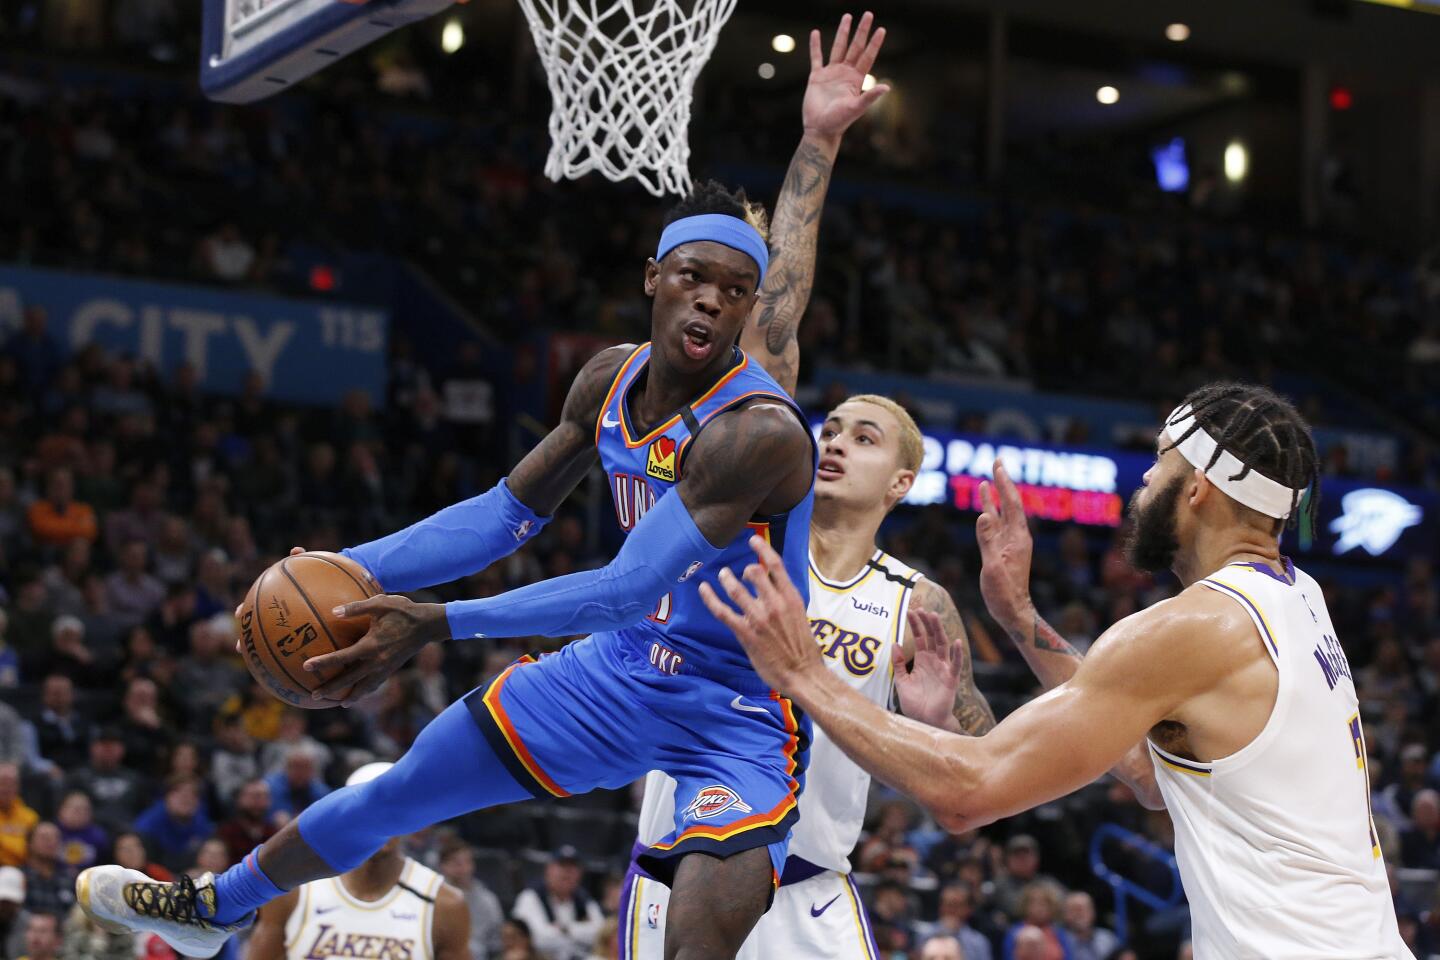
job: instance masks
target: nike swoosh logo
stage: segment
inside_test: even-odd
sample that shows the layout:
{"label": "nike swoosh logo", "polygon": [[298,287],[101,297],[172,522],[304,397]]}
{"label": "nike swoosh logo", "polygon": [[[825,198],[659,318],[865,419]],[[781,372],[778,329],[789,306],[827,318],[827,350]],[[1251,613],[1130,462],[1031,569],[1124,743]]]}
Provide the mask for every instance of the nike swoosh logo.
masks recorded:
{"label": "nike swoosh logo", "polygon": [[835,902],[840,898],[838,893],[832,900],[827,902],[824,906],[817,908],[812,904],[810,911],[812,917],[818,918]]}
{"label": "nike swoosh logo", "polygon": [[618,419],[612,419],[609,411],[607,410],[602,416],[601,424],[603,428],[612,428],[618,426],[620,422]]}
{"label": "nike swoosh logo", "polygon": [[317,908],[315,912],[317,916],[331,912],[341,908],[338,906],[331,906],[329,907]]}
{"label": "nike swoosh logo", "polygon": [[763,707],[748,705],[742,702],[742,697],[737,695],[730,703],[731,708],[739,711],[766,714],[768,715],[768,711]]}

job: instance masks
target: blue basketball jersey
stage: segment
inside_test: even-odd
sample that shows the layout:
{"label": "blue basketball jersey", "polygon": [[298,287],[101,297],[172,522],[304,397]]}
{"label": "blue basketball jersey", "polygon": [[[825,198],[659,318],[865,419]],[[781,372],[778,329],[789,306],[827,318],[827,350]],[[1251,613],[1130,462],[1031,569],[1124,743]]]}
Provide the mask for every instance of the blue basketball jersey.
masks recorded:
{"label": "blue basketball jersey", "polygon": [[[757,398],[786,404],[805,425],[804,414],[774,379],[737,347],[733,348],[733,365],[710,389],[642,437],[632,425],[627,404],[631,390],[645,375],[651,350],[649,342],[636,349],[618,370],[596,423],[596,445],[609,481],[619,526],[627,535],[650,508],[680,482],[693,441],[717,415]],[[749,661],[733,634],[708,612],[697,592],[701,581],[714,582],[722,563],[738,576],[755,558],[747,539],[758,532],[781,556],[792,581],[808,602],[808,535],[813,503],[813,484],[799,504],[779,515],[754,517],[748,528],[727,545],[710,569],[696,569],[658,601],[656,609],[644,620],[621,631],[658,645],[651,656],[675,661],[655,664],[673,674],[690,670],[705,673],[749,670]]]}

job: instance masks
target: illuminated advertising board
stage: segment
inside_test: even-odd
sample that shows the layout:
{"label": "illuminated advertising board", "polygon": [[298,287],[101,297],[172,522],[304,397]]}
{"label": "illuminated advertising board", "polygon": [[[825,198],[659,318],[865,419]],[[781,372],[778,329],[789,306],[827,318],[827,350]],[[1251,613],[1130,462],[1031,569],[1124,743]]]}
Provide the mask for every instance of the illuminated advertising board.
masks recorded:
{"label": "illuminated advertising board", "polygon": [[[1128,502],[1154,461],[1152,454],[1103,448],[1068,447],[936,431],[923,432],[923,463],[905,503],[917,506],[943,504],[970,515],[981,511],[980,483],[992,476],[994,461],[999,457],[1018,486],[1029,517],[1102,529],[1120,526]],[[1299,554],[1350,560],[1400,562],[1413,555],[1440,556],[1440,497],[1432,492],[1353,479],[1325,478],[1316,538],[1286,532],[1285,550]]]}

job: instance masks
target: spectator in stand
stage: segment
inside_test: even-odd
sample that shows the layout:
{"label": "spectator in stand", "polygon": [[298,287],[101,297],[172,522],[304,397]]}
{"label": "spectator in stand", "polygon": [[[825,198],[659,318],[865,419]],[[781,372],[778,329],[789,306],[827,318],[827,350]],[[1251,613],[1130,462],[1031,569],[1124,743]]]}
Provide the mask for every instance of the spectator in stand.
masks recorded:
{"label": "spectator in stand", "polygon": [[148,792],[148,780],[125,764],[125,743],[119,730],[112,726],[98,728],[88,747],[88,763],[72,771],[66,781],[66,790],[82,792],[92,800],[95,821],[104,828],[113,832],[126,828],[141,810]]}
{"label": "spectator in stand", "polygon": [[24,947],[24,932],[29,920],[29,913],[24,909],[25,893],[23,872],[18,867],[4,866],[0,868],[0,956],[7,960],[15,960],[22,954]]}
{"label": "spectator in stand", "polygon": [[74,499],[74,479],[69,469],[59,468],[51,471],[46,478],[44,498],[34,501],[28,511],[29,530],[36,543],[46,547],[59,548],[76,538],[94,542],[98,535],[98,526],[93,506]]}
{"label": "spectator in stand", "polygon": [[1397,812],[1400,818],[1395,825],[1403,830],[1410,826],[1409,816],[1416,796],[1420,791],[1436,786],[1431,781],[1428,769],[1429,756],[1426,747],[1419,743],[1408,743],[1400,751],[1400,770],[1398,780],[1385,788],[1382,793],[1385,808]]}
{"label": "spectator in stand", "polygon": [[1072,960],[1106,960],[1121,944],[1120,938],[1112,931],[1095,925],[1096,913],[1094,901],[1088,893],[1081,891],[1072,891],[1065,896],[1062,909],[1063,927],[1069,935]]}
{"label": "spectator in stand", "polygon": [[143,540],[130,540],[118,552],[117,570],[107,578],[106,585],[112,611],[124,624],[132,626],[142,623],[163,602],[166,592],[163,584],[146,571],[148,548]]}
{"label": "spectator in stand", "polygon": [[971,954],[964,950],[958,939],[949,935],[937,934],[929,936],[922,944],[919,955],[919,960],[971,960]]}
{"label": "spectator in stand", "polygon": [[26,804],[20,795],[20,770],[14,763],[0,763],[0,866],[22,867],[27,863],[29,835],[40,820],[38,814]]}
{"label": "spectator in stand", "polygon": [[105,542],[112,553],[120,552],[129,542],[140,541],[148,546],[158,540],[160,530],[166,518],[162,507],[163,493],[160,485],[153,481],[141,481],[136,483],[132,491],[129,508],[116,511],[110,514],[106,521]]}
{"label": "spectator in stand", "polygon": [[110,665],[101,662],[85,642],[85,623],[78,617],[66,614],[56,617],[51,624],[51,648],[36,663],[36,671],[41,674],[60,673],[70,678],[75,684],[87,689],[104,688],[114,675],[106,668]]}
{"label": "spectator in stand", "polygon": [[66,870],[72,875],[96,863],[109,847],[109,840],[105,831],[94,822],[92,804],[88,795],[77,790],[66,793],[57,810],[56,823],[60,831],[61,845],[61,859]]}
{"label": "spectator in stand", "polygon": [[501,960],[550,960],[537,950],[528,924],[518,918],[513,917],[506,920],[502,928],[502,947]]}
{"label": "spectator in stand", "polygon": [[172,871],[180,871],[189,866],[201,843],[214,832],[214,827],[201,805],[201,787],[196,781],[189,779],[177,779],[169,783],[163,796],[135,820],[135,829],[154,852],[158,861]]}
{"label": "spectator in stand", "polygon": [[884,880],[875,886],[869,915],[875,941],[882,953],[908,953],[915,943],[915,927],[912,901],[905,887],[892,880]]}
{"label": "spectator in stand", "polygon": [[155,776],[160,772],[160,763],[173,739],[169,731],[173,729],[161,714],[159,700],[159,688],[155,680],[145,677],[137,677],[128,682],[121,706],[121,716],[117,725],[125,743],[125,754],[131,767],[144,775]]}
{"label": "spectator in stand", "polygon": [[516,899],[512,912],[513,917],[524,922],[532,936],[536,951],[548,960],[584,960],[604,919],[600,906],[581,886],[582,870],[574,848],[562,847],[546,865],[542,885],[522,891]]}
{"label": "spectator in stand", "polygon": [[1006,952],[1006,960],[1051,960],[1053,953],[1051,944],[1042,930],[1031,925],[1020,925],[1013,933],[1012,949]]}
{"label": "spectator in stand", "polygon": [[265,778],[271,797],[270,816],[281,815],[287,820],[299,814],[312,803],[331,792],[329,787],[320,779],[318,756],[311,748],[302,744],[290,750],[283,767]]}
{"label": "spectator in stand", "polygon": [[500,955],[502,949],[501,932],[505,916],[497,897],[475,877],[475,857],[472,848],[460,839],[452,837],[441,844],[439,870],[448,883],[460,891],[465,900],[471,920],[469,948],[472,960],[486,960]]}
{"label": "spectator in stand", "polygon": [[21,329],[9,337],[0,349],[0,355],[14,360],[22,389],[36,397],[43,393],[60,370],[62,354],[59,345],[47,330],[48,314],[44,307],[30,304],[23,311]]}
{"label": "spectator in stand", "polygon": [[143,837],[137,832],[126,832],[118,835],[115,840],[114,851],[115,862],[124,867],[142,872],[153,879],[163,882],[171,882],[174,878],[173,873],[163,865],[152,861],[149,855],[147,845]]}
{"label": "spectator in stand", "polygon": [[61,833],[54,823],[42,820],[33,828],[29,840],[25,867],[26,907],[31,912],[63,916],[74,904],[74,875],[61,860]]}
{"label": "spectator in stand", "polygon": [[998,908],[1011,918],[1018,918],[1022,915],[1021,894],[1025,887],[1040,879],[1054,884],[1054,879],[1040,872],[1040,847],[1034,837],[1026,834],[1017,834],[1006,842],[1003,869],[995,879],[995,890],[993,898]]}
{"label": "spectator in stand", "polygon": [[1005,960],[1014,960],[1017,953],[1016,940],[1022,930],[1039,929],[1047,943],[1043,956],[1044,960],[1073,960],[1074,956],[1068,932],[1055,924],[1059,914],[1063,888],[1053,881],[1036,880],[1025,886],[1021,892],[1018,921],[1007,934],[1002,954]]}
{"label": "spectator in stand", "polygon": [[[266,775],[275,774],[283,769],[291,753],[298,748],[310,751],[321,771],[328,769],[333,759],[331,750],[308,733],[309,712],[291,707],[283,707],[283,713],[280,719],[278,734],[273,740],[262,747],[260,754],[260,767]],[[275,703],[275,698],[267,696],[267,701]]]}
{"label": "spectator in stand", "polygon": [[220,708],[238,694],[248,679],[243,668],[229,654],[233,653],[234,619],[227,613],[196,622],[190,627],[189,653],[179,661],[175,678],[180,700],[192,728],[206,728]]}
{"label": "spectator in stand", "polygon": [[276,833],[278,829],[275,816],[271,814],[271,797],[269,785],[262,779],[253,779],[241,786],[235,797],[233,815],[221,824],[217,836],[225,842],[230,862],[238,862],[247,853]]}
{"label": "spectator in stand", "polygon": [[9,618],[4,609],[0,607],[0,690],[11,691],[20,684],[20,664],[18,654],[9,644],[6,637],[9,623]]}
{"label": "spectator in stand", "polygon": [[986,937],[970,925],[975,909],[973,890],[969,884],[957,881],[941,889],[939,897],[938,917],[935,923],[923,925],[920,935],[941,939],[950,938],[957,941],[962,949],[965,960],[992,960],[992,948]]}
{"label": "spectator in stand", "polygon": [[60,944],[60,913],[36,912],[32,911],[26,926],[24,939],[25,953],[19,960],[57,960]]}
{"label": "spectator in stand", "polygon": [[88,754],[89,723],[87,718],[81,715],[75,706],[74,686],[69,676],[59,673],[53,673],[45,677],[41,693],[41,710],[35,726],[40,755],[64,772],[75,770],[83,764]]}
{"label": "spectator in stand", "polygon": [[111,932],[92,920],[76,905],[66,919],[63,930],[63,943],[58,960],[132,960],[136,957],[135,936],[127,932]]}
{"label": "spectator in stand", "polygon": [[225,842],[217,837],[211,837],[202,842],[196,853],[193,864],[184,872],[194,879],[198,879],[207,872],[218,876],[232,864]]}
{"label": "spectator in stand", "polygon": [[1401,834],[1401,862],[1406,867],[1415,869],[1440,870],[1440,793],[1432,789],[1424,789],[1415,794],[1411,809],[1411,827]]}
{"label": "spectator in stand", "polygon": [[[243,785],[257,777],[259,773],[255,744],[246,732],[240,715],[236,712],[219,714],[214,724],[215,746],[211,754],[210,775],[217,796],[221,803],[228,808]],[[267,795],[266,802],[267,809],[269,800]]]}

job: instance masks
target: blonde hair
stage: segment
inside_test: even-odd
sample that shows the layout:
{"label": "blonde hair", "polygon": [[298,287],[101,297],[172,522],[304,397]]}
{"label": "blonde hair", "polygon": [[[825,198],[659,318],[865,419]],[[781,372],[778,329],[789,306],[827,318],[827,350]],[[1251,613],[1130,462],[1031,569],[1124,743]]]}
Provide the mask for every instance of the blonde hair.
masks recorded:
{"label": "blonde hair", "polygon": [[923,439],[917,424],[907,410],[895,401],[885,396],[870,394],[849,396],[844,403],[859,402],[869,403],[887,411],[894,417],[900,427],[898,443],[900,466],[909,471],[918,472],[923,462]]}
{"label": "blonde hair", "polygon": [[743,189],[739,193],[739,198],[745,209],[744,220],[759,234],[762,239],[768,243],[770,226],[768,213],[764,205],[760,202],[752,201],[745,197]]}

